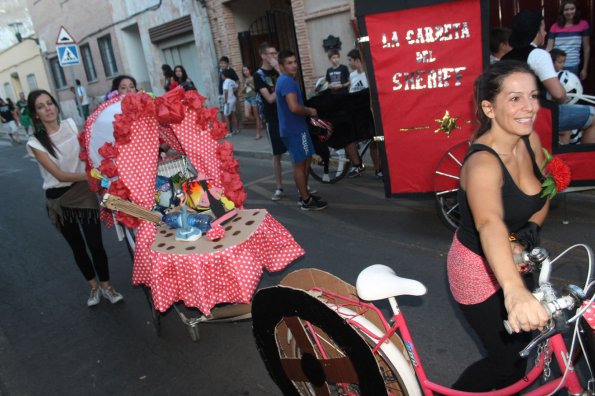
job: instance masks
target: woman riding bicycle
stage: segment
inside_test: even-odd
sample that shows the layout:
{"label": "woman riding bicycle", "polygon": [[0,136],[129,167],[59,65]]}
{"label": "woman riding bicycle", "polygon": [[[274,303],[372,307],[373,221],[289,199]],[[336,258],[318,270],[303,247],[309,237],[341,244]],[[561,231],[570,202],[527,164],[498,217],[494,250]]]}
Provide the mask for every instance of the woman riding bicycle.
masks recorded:
{"label": "woman riding bicycle", "polygon": [[[537,242],[539,230],[547,215],[549,203],[542,195],[540,165],[544,159],[538,135],[532,129],[539,107],[538,90],[535,75],[525,63],[513,61],[500,61],[490,66],[475,82],[475,105],[479,126],[472,139],[472,143],[461,170],[458,196],[461,212],[461,220],[448,255],[448,275],[451,291],[463,314],[480,339],[487,353],[487,357],[469,366],[453,385],[455,389],[476,392],[504,388],[525,376],[526,360],[519,357],[518,352],[531,340],[529,331],[541,328],[548,322],[548,315],[540,303],[532,296],[514,262],[513,254]],[[511,336],[506,332],[502,323],[507,318],[515,332]]]}

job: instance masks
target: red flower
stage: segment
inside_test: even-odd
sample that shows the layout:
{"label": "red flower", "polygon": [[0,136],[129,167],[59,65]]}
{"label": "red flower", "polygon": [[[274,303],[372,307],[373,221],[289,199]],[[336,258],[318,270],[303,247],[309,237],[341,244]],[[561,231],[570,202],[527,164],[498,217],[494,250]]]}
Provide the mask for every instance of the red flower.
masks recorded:
{"label": "red flower", "polygon": [[562,191],[567,188],[571,180],[571,174],[569,166],[562,160],[558,157],[554,157],[550,162],[548,162],[545,168],[546,174],[551,175],[553,178],[556,185],[556,189],[558,192]]}
{"label": "red flower", "polygon": [[110,159],[103,159],[100,164],[99,168],[98,168],[102,175],[107,177],[110,178],[117,176],[118,176],[118,172],[115,162]]}
{"label": "red flower", "polygon": [[103,158],[108,159],[116,158],[117,157],[119,153],[117,148],[112,144],[114,143],[106,142],[98,151],[98,152]]}
{"label": "red flower", "polygon": [[164,95],[155,99],[156,113],[156,118],[159,123],[162,124],[180,123],[184,118],[185,114],[185,108],[182,103],[185,91],[182,89],[174,89],[176,90],[171,90]]}
{"label": "red flower", "polygon": [[129,228],[137,228],[140,223],[139,219],[119,211],[117,211],[116,214],[116,218],[118,222]]}
{"label": "red flower", "polygon": [[88,154],[86,150],[81,149],[79,155],[79,159],[83,162],[87,163],[88,161]]}
{"label": "red flower", "polygon": [[118,179],[112,182],[111,181],[108,191],[109,194],[115,195],[125,200],[129,198],[130,196],[130,192],[129,190],[122,181],[121,179]]}
{"label": "red flower", "polygon": [[122,114],[116,114],[113,121],[114,129],[114,133],[113,131],[115,142],[119,145],[124,145],[129,143],[131,138],[130,139],[131,128],[133,120],[127,117]]}
{"label": "red flower", "polygon": [[559,158],[555,158],[543,147],[543,151],[545,159],[541,167],[541,170],[544,175],[544,180],[542,183],[542,197],[548,197],[551,199],[559,192],[565,189],[569,184],[571,180],[571,173],[567,164]]}
{"label": "red flower", "polygon": [[185,91],[185,102],[189,108],[196,110],[198,112],[202,107],[205,100],[206,99],[197,92],[196,90]]}

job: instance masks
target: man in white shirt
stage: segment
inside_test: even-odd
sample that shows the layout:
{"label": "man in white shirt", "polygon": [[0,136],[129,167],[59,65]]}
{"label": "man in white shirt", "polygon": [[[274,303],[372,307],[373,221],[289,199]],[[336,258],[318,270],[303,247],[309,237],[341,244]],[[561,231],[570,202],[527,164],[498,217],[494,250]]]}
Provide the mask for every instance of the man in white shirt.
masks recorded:
{"label": "man in white shirt", "polygon": [[85,88],[82,85],[79,79],[75,79],[76,85],[76,92],[78,100],[81,105],[82,114],[81,114],[85,121],[88,118],[90,113],[89,108],[89,99],[86,92]]}
{"label": "man in white shirt", "polygon": [[524,10],[513,17],[512,24],[512,32],[509,41],[513,49],[502,58],[527,62],[538,78],[538,84],[543,97],[547,92],[552,99],[559,104],[558,130],[562,132],[577,129],[583,129],[582,144],[595,144],[595,107],[586,105],[566,104],[566,92],[560,81],[554,68],[553,62],[549,53],[539,47],[544,45],[546,35],[545,24],[542,17],[535,12]]}

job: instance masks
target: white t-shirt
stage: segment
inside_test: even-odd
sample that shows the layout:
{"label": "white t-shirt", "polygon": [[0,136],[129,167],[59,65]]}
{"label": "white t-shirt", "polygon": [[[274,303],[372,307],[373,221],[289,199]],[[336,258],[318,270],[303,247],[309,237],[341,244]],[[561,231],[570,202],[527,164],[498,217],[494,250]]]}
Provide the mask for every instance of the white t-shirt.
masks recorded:
{"label": "white t-shirt", "polygon": [[88,105],[89,103],[89,99],[86,93],[86,92],[85,88],[81,85],[80,85],[76,87],[77,93],[77,95],[79,99],[79,101],[82,96],[81,105]]}
{"label": "white t-shirt", "polygon": [[359,73],[357,70],[353,70],[355,71],[351,72],[349,77],[350,79],[350,83],[349,92],[357,92],[364,89],[368,88],[368,81],[365,72],[363,72]]}
{"label": "white t-shirt", "polygon": [[[77,128],[72,119],[68,119],[61,122],[59,130],[49,136],[54,146],[57,158],[49,154],[50,160],[56,164],[62,171],[74,173],[85,173],[85,168],[84,163],[79,159],[80,147],[77,135]],[[40,172],[43,179],[43,189],[46,190],[50,188],[65,187],[70,186],[73,182],[61,182],[57,179],[39,163]],[[26,148],[28,153],[33,157],[33,153],[31,147],[43,152],[48,152],[36,138],[33,136],[28,139]]]}
{"label": "white t-shirt", "polygon": [[224,80],[223,85],[223,92],[227,92],[227,101],[228,103],[235,102],[236,98],[234,92],[235,89],[238,88],[238,84],[233,80],[229,78],[228,78]]}
{"label": "white t-shirt", "polygon": [[534,48],[530,53],[527,59],[527,63],[536,74],[540,81],[544,81],[553,78],[557,78],[557,74],[554,68],[550,53],[540,48]]}

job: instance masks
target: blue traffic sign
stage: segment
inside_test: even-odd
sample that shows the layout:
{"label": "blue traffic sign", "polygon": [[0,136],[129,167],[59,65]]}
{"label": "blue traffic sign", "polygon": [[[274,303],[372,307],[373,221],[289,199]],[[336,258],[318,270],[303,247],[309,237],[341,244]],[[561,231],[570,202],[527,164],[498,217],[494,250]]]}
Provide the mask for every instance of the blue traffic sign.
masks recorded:
{"label": "blue traffic sign", "polygon": [[58,54],[58,58],[59,62],[62,67],[80,64],[80,59],[78,46],[75,44],[69,44],[67,45],[59,45],[56,47]]}

